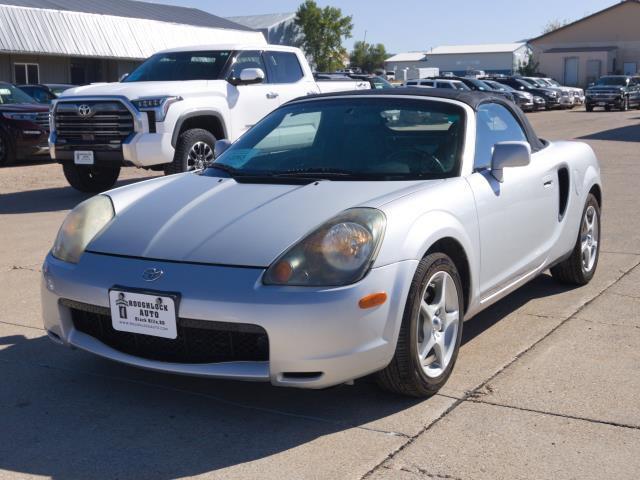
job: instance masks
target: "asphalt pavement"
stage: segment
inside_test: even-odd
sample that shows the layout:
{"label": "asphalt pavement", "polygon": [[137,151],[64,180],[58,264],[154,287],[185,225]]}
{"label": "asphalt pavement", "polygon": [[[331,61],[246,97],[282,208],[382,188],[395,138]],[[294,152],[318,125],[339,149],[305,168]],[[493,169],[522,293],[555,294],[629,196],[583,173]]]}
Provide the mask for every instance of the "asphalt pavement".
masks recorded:
{"label": "asphalt pavement", "polygon": [[[580,288],[563,287],[545,274],[465,324],[463,342],[454,374],[441,393],[425,401],[398,397],[379,391],[369,378],[323,391],[283,389],[264,384],[188,378],[143,371],[56,346],[43,333],[40,311],[40,266],[67,211],[86,197],[67,186],[58,164],[35,160],[0,169],[0,479],[31,478],[80,479],[168,479],[173,478],[282,479],[637,479],[640,475],[640,218],[640,111],[587,113],[578,109],[571,111],[543,112],[528,115],[540,135],[551,140],[576,139],[590,143],[600,157],[604,181],[602,251],[597,274],[590,285]],[[149,177],[149,173],[126,168],[122,183]]]}

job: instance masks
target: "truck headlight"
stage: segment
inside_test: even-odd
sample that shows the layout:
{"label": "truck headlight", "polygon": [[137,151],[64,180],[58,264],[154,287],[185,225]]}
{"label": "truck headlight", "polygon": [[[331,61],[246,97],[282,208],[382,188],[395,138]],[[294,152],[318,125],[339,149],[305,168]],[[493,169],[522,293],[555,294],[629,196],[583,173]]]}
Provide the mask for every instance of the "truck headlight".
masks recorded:
{"label": "truck headlight", "polygon": [[111,199],[105,195],[97,195],[79,204],[68,214],[61,227],[56,238],[51,252],[53,256],[61,260],[72,263],[78,263],[87,246],[95,237],[111,220],[115,214]]}
{"label": "truck headlight", "polygon": [[355,208],[347,210],[320,226],[280,256],[267,270],[263,278],[263,284],[270,285],[310,286],[339,286],[355,283],[364,277],[374,262],[380,246],[386,224],[386,218],[381,211],[371,208]]}
{"label": "truck headlight", "polygon": [[13,120],[30,121],[35,121],[38,115],[34,113],[12,112],[2,112],[2,117]]}
{"label": "truck headlight", "polygon": [[164,121],[169,108],[173,104],[179,101],[183,100],[183,98],[179,96],[165,96],[161,97],[146,97],[137,99],[132,101],[135,107],[140,111],[154,111],[156,121],[160,122]]}

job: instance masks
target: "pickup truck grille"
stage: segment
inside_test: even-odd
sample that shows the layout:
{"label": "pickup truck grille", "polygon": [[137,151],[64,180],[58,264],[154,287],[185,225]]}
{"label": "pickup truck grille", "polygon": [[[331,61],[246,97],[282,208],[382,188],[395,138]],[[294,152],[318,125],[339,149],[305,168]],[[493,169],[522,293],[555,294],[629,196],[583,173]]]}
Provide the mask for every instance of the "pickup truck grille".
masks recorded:
{"label": "pickup truck grille", "polygon": [[36,115],[35,123],[40,126],[43,130],[48,131],[49,131],[49,112],[41,112]]}
{"label": "pickup truck grille", "polygon": [[94,142],[100,144],[119,144],[134,131],[134,120],[130,111],[120,101],[92,101],[88,102],[59,102],[56,106],[54,115],[55,127],[58,138],[74,143],[78,142],[87,143]]}

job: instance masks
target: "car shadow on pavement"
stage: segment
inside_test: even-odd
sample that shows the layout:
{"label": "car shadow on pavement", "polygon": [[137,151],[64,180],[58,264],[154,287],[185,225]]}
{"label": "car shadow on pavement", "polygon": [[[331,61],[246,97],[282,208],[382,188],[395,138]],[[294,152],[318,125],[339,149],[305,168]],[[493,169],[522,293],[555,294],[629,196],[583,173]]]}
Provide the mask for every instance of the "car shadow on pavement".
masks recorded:
{"label": "car shadow on pavement", "polygon": [[[47,212],[51,212],[71,209],[84,200],[92,196],[92,194],[84,193],[78,191],[70,187],[56,187],[22,191],[0,194],[0,214],[17,214]],[[122,186],[148,179],[149,178],[137,178],[118,181],[115,187]]]}
{"label": "car shadow on pavement", "polygon": [[[343,385],[319,391],[278,388],[265,383],[250,383],[187,377],[146,371],[105,360],[86,353],[57,346],[44,336],[29,338],[19,335],[6,335],[0,341],[0,470],[63,479],[151,478],[159,480],[197,475],[230,467],[246,470],[245,477],[260,478],[246,463],[261,459],[266,462],[276,454],[287,455],[290,449],[301,449],[295,456],[313,455],[309,442],[323,442],[323,437],[356,428],[367,438],[420,428],[441,413],[437,408],[438,397],[425,401],[393,395],[379,390],[370,376],[357,381],[354,386]],[[463,342],[469,342],[532,299],[555,295],[567,290],[547,275],[543,275],[464,324]],[[348,448],[356,455],[368,448],[364,442]],[[339,435],[330,441],[340,446]],[[349,438],[361,438],[351,432]]]}
{"label": "car shadow on pavement", "polygon": [[577,138],[583,140],[596,140],[613,141],[636,142],[640,142],[640,125],[631,125],[627,126],[606,130],[583,136]]}

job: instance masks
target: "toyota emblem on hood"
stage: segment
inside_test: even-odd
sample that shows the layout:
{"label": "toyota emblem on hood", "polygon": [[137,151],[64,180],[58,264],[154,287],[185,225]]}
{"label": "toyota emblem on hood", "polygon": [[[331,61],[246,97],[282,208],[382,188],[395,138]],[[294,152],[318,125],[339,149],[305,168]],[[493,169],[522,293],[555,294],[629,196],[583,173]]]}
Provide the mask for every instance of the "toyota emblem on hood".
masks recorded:
{"label": "toyota emblem on hood", "polygon": [[164,274],[163,270],[155,268],[149,268],[144,271],[142,277],[144,281],[151,282],[155,281],[158,279]]}
{"label": "toyota emblem on hood", "polygon": [[78,115],[83,118],[89,118],[93,113],[92,107],[86,104],[83,104],[78,106]]}

